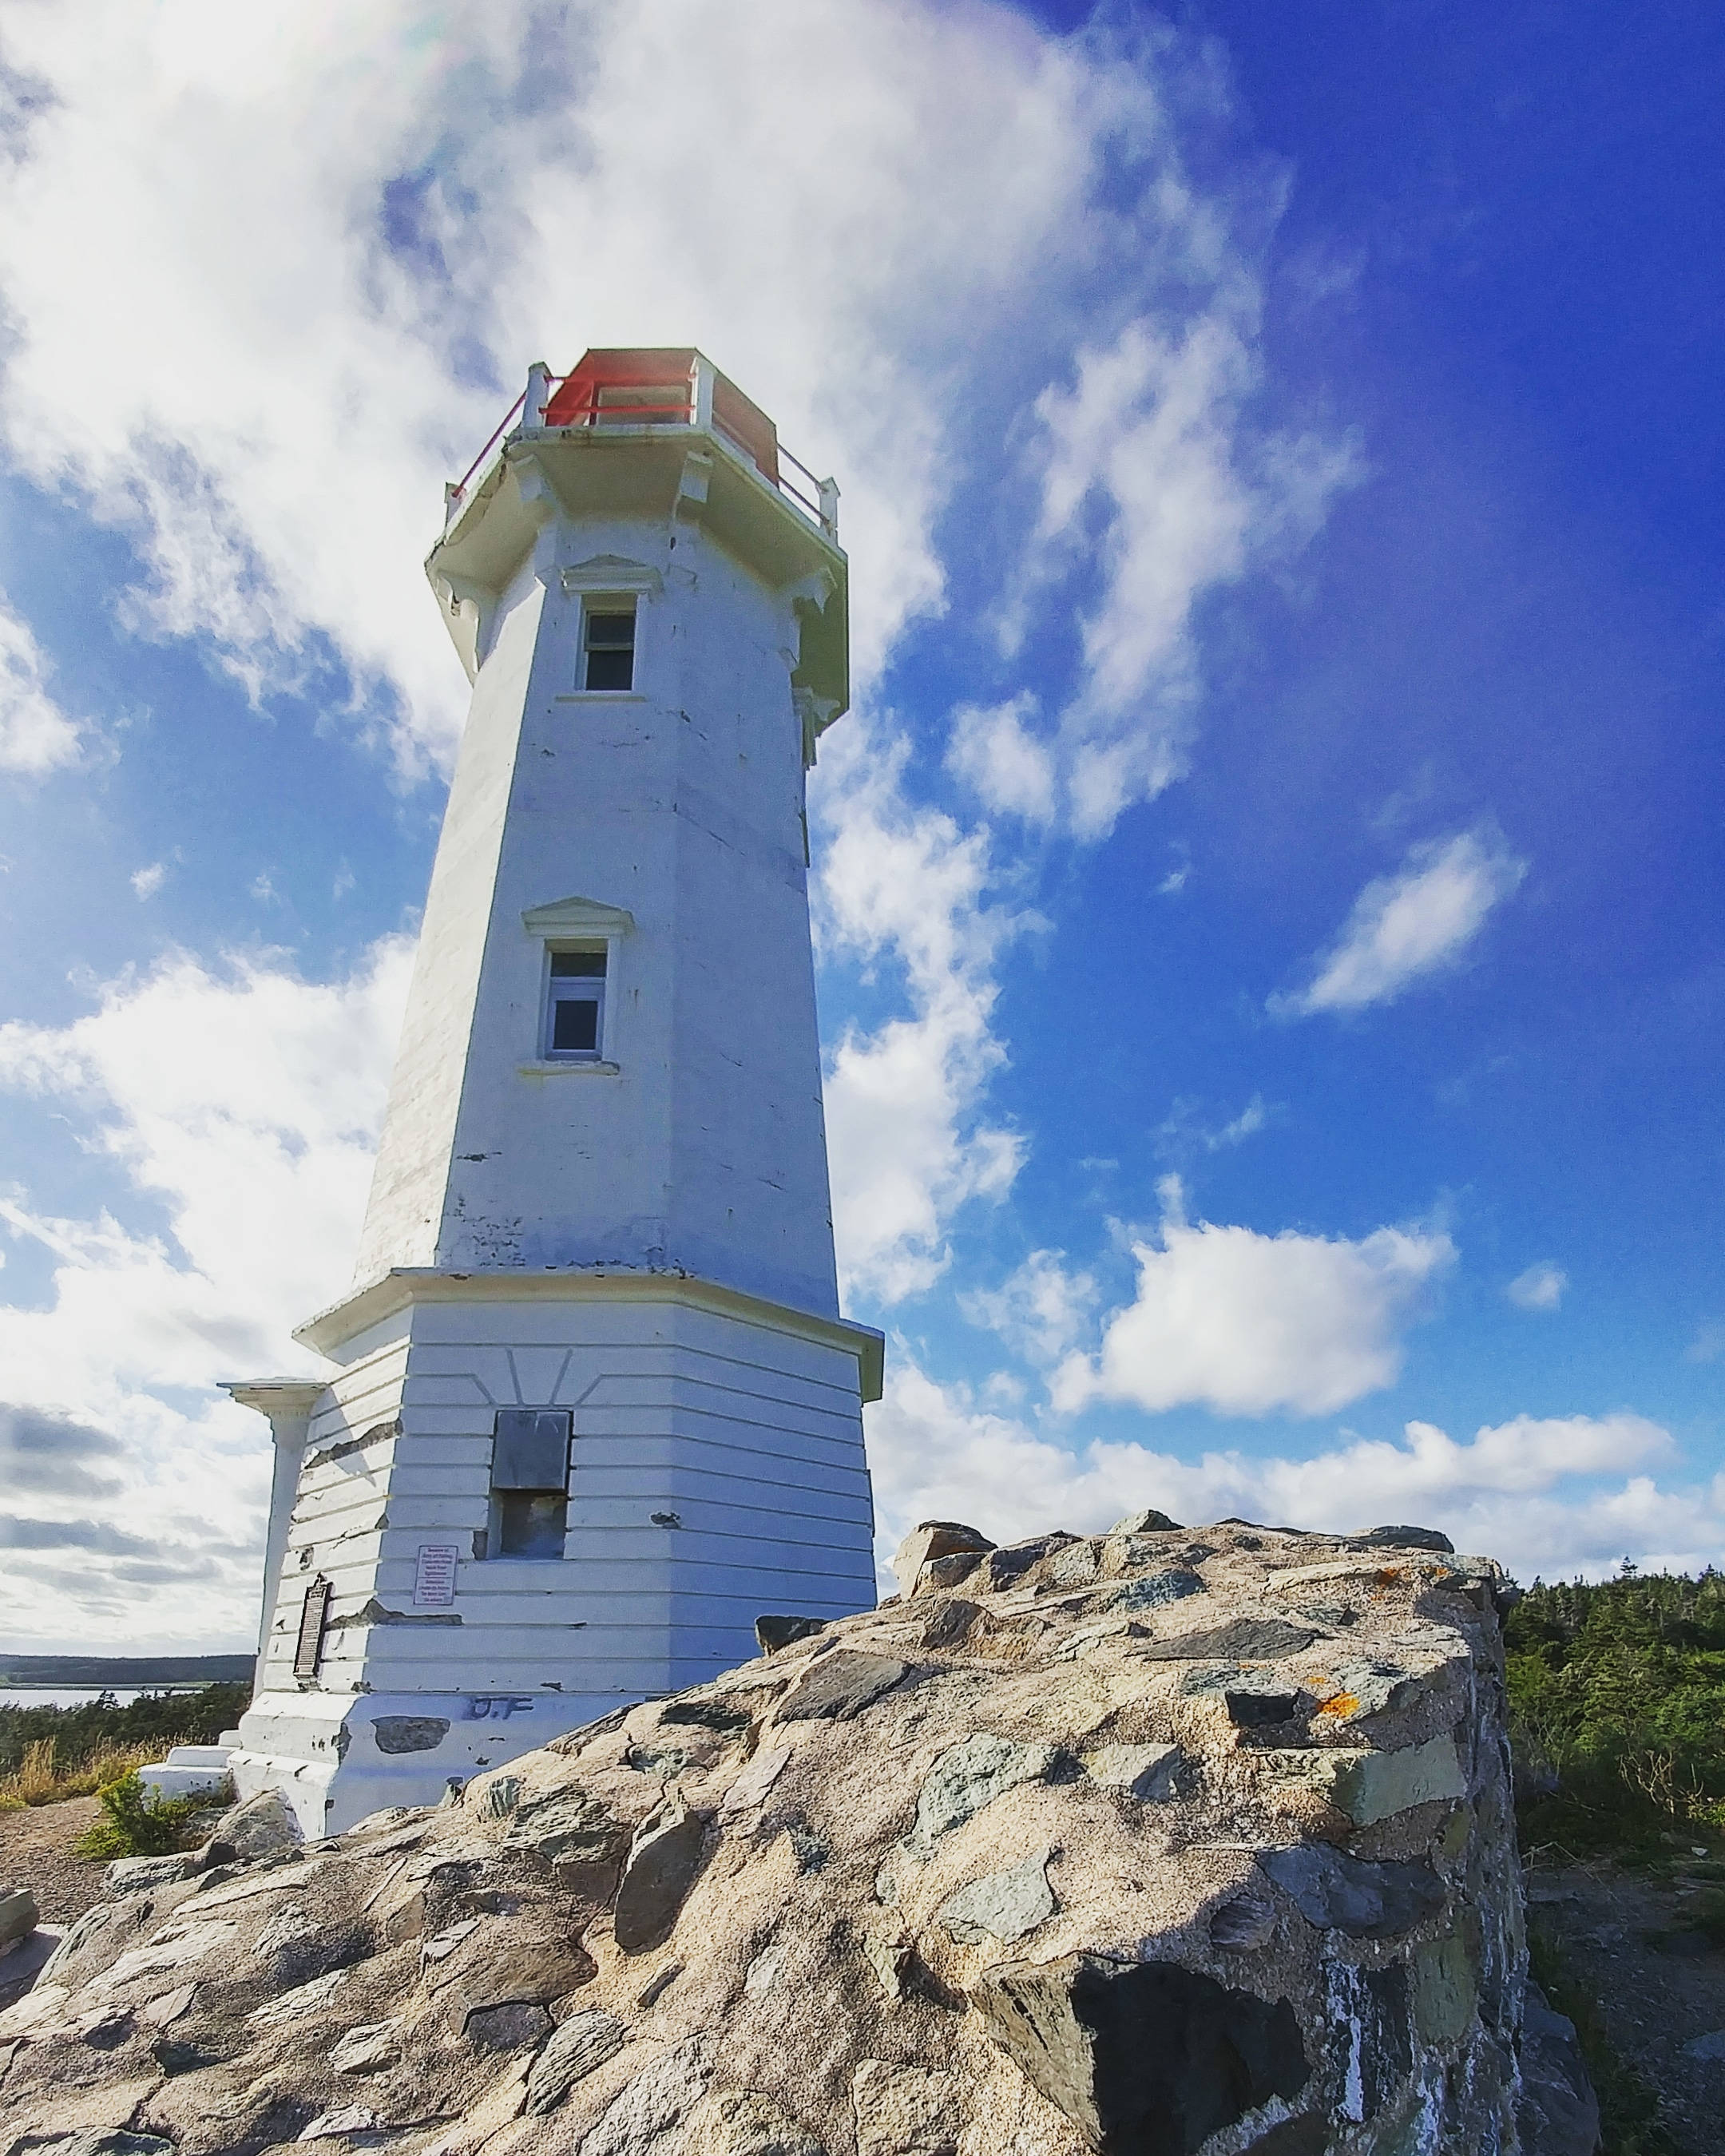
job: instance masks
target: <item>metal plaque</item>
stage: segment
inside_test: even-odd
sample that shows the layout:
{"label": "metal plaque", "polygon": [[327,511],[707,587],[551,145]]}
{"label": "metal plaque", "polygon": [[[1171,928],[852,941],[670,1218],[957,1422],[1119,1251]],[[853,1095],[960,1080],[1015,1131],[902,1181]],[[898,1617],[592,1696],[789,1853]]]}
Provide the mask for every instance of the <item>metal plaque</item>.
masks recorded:
{"label": "metal plaque", "polygon": [[332,1593],[332,1582],[320,1575],[306,1589],[302,1608],[293,1666],[295,1676],[311,1678],[318,1674],[328,1611]]}
{"label": "metal plaque", "polygon": [[459,1545],[453,1543],[427,1543],[418,1547],[413,1599],[416,1608],[444,1608],[451,1606],[455,1599],[456,1570],[459,1555]]}

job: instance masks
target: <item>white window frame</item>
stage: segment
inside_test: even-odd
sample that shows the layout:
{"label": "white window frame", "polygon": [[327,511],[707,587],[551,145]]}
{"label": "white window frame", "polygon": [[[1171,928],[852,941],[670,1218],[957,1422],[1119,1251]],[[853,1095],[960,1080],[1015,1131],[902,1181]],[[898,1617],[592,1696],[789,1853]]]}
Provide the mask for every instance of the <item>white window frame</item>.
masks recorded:
{"label": "white window frame", "polygon": [[[540,1057],[547,1062],[598,1063],[606,1062],[613,957],[609,939],[579,939],[560,937],[547,940],[544,947],[540,1045]],[[595,1046],[591,1050],[557,1050],[553,1045],[557,1004],[563,1000],[598,1003]],[[559,954],[598,954],[605,963],[599,975],[566,977],[598,982],[597,996],[585,990],[578,995],[560,996],[552,962]]]}
{"label": "white window frame", "polygon": [[[619,1073],[617,1050],[624,1044],[619,1001],[624,939],[634,929],[634,916],[626,910],[578,895],[524,911],[521,918],[524,929],[536,947],[537,994],[532,1004],[536,1030],[530,1060],[519,1065],[521,1076],[539,1079],[556,1074],[588,1073],[616,1077]],[[552,957],[557,952],[603,951],[605,961],[597,1055],[586,1051],[550,1052],[552,993]]]}
{"label": "white window frame", "polygon": [[[584,593],[581,598],[577,650],[579,677],[576,692],[588,697],[626,697],[637,696],[640,655],[641,609],[637,594],[626,592]],[[626,613],[631,619],[630,680],[627,688],[598,689],[588,685],[587,676],[592,653],[588,642],[588,624],[598,615],[621,615]]]}
{"label": "white window frame", "polygon": [[[555,701],[615,701],[643,696],[644,668],[650,653],[649,623],[653,602],[664,596],[664,578],[649,565],[619,556],[598,555],[560,570],[559,578],[564,595],[577,599],[573,641],[574,680],[569,690],[558,694]],[[588,653],[586,641],[588,620],[593,613],[629,612],[634,615],[631,686],[626,690],[588,689],[585,685]]]}

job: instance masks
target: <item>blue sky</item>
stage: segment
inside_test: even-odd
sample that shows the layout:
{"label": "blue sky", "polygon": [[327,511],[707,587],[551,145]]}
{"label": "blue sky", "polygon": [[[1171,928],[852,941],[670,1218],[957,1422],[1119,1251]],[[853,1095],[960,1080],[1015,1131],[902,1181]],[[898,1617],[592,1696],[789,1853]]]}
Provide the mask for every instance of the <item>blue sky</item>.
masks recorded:
{"label": "blue sky", "polygon": [[463,687],[418,571],[441,498],[538,357],[566,367],[588,343],[699,341],[844,489],[860,693],[816,774],[817,921],[840,1252],[851,1312],[889,1331],[891,1385],[870,1426],[885,1539],[937,1512],[1008,1533],[1101,1525],[1138,1504],[1343,1527],[1423,1519],[1532,1573],[1717,1561],[1722,1538],[1719,1050],[1725,983],[1717,717],[1725,648],[1717,396],[1722,178],[1709,129],[1725,44],[1714,11],[1343,4],[1081,12],[811,0],[787,4],[210,9],[183,2],[81,26],[45,8],[9,22],[0,451],[0,1638],[14,1645],[242,1644],[251,1625],[267,1440],[214,1380],[305,1365],[289,1329],[343,1289]]}

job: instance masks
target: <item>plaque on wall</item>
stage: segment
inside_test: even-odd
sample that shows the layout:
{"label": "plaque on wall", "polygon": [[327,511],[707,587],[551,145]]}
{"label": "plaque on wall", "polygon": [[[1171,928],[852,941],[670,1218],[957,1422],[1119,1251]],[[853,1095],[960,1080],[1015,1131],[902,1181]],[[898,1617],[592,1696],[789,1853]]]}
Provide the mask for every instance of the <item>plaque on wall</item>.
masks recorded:
{"label": "plaque on wall", "polygon": [[452,1542],[421,1543],[418,1548],[413,1600],[417,1608],[447,1608],[454,1603],[459,1546]]}
{"label": "plaque on wall", "polygon": [[321,1575],[308,1586],[303,1602],[293,1666],[295,1676],[310,1678],[318,1675],[326,1624],[332,1591],[332,1582]]}

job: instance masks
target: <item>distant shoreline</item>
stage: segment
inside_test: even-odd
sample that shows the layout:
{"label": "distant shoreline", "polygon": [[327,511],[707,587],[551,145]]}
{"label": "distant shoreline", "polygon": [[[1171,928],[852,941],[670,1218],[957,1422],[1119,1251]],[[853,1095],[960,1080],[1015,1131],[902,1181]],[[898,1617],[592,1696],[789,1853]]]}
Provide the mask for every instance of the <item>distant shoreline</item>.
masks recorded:
{"label": "distant shoreline", "polygon": [[185,1656],[96,1656],[62,1655],[8,1654],[0,1650],[0,1684],[34,1689],[129,1688],[250,1681],[255,1671],[255,1657],[240,1653]]}

